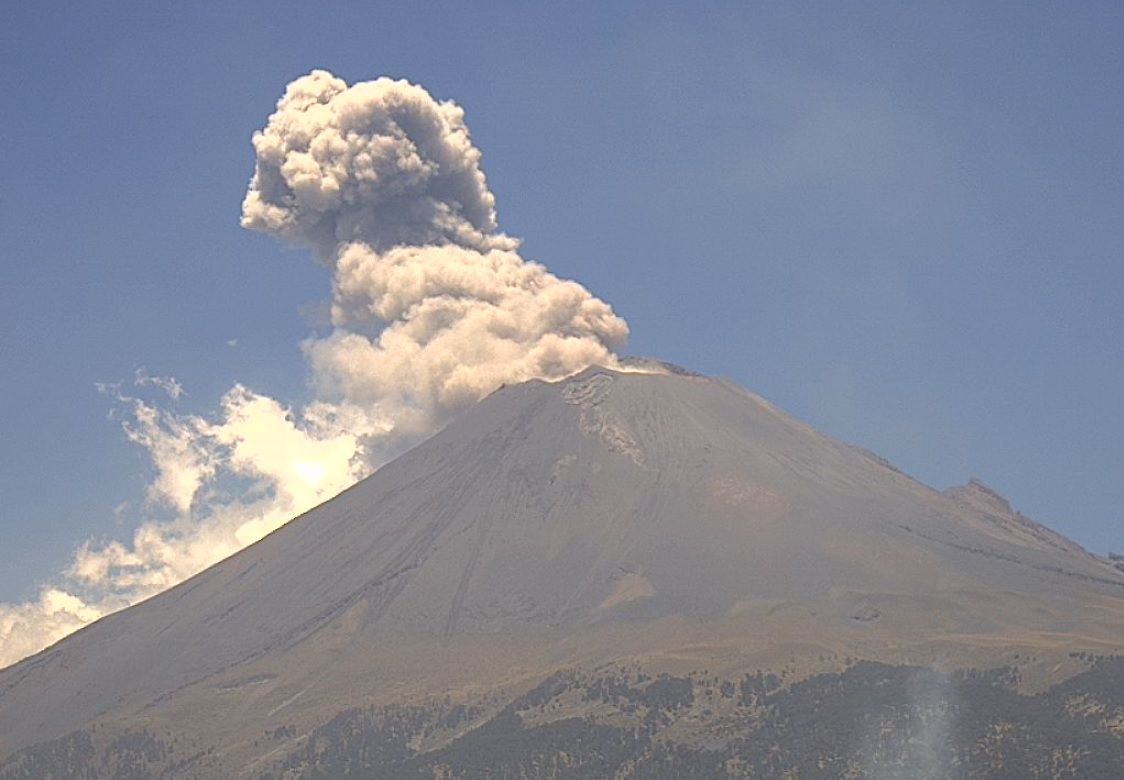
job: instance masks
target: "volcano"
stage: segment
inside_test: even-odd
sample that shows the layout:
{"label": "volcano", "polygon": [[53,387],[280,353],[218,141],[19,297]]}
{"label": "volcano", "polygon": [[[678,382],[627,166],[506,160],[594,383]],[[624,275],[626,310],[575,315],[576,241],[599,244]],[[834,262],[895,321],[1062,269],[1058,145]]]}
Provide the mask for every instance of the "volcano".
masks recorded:
{"label": "volcano", "polygon": [[[671,743],[735,776],[747,766],[721,752],[782,720],[812,683],[869,705],[863,684],[903,692],[887,712],[927,706],[910,691],[987,684],[987,702],[1053,701],[1048,695],[1092,675],[1124,647],[1124,572],[1016,511],[980,481],[939,493],[868,452],[827,437],[730,382],[643,360],[616,369],[595,367],[558,382],[537,381],[497,389],[446,429],[272,535],[151,600],[107,617],[0,673],[0,776],[686,776],[658,752]],[[848,737],[854,750],[833,750],[862,776],[870,735]],[[905,757],[883,759],[907,768],[924,741],[903,725]],[[601,745],[584,765],[580,750],[556,745],[578,728],[578,744]],[[1124,696],[1117,725],[1092,726],[1119,753]],[[841,776],[841,764],[797,776]]]}

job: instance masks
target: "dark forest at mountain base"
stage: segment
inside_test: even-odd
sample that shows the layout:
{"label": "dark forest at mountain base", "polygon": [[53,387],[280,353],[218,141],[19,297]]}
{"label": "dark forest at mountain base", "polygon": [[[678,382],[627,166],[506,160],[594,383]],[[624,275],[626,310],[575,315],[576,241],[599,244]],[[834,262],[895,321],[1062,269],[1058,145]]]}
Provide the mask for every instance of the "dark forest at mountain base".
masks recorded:
{"label": "dark forest at mountain base", "polygon": [[[1018,693],[1018,667],[951,672],[859,661],[841,673],[822,674],[788,685],[774,675],[759,673],[725,681],[701,672],[679,677],[620,670],[608,673],[559,672],[505,705],[449,703],[345,711],[306,735],[285,727],[261,734],[262,743],[275,742],[277,759],[256,774],[261,778],[708,778],[723,777],[862,778],[947,778],[1124,777],[1124,658],[1092,659],[1089,670],[1036,695]],[[2,780],[21,778],[116,778],[211,777],[224,771],[217,751],[184,738],[160,737],[141,730],[108,736],[94,730],[83,731],[16,753],[0,770]]]}

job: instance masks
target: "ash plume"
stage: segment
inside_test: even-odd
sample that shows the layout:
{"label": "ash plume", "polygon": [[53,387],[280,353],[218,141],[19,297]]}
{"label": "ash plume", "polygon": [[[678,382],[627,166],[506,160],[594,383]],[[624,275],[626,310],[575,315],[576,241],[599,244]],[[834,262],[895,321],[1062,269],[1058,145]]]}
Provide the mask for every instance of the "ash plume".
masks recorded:
{"label": "ash plume", "polygon": [[[394,453],[443,426],[451,416],[504,383],[561,378],[594,363],[618,367],[616,353],[628,336],[627,323],[580,284],[561,279],[519,254],[519,241],[499,231],[495,204],[459,105],[435,99],[420,86],[385,78],[351,85],[320,69],[291,82],[263,129],[253,135],[254,171],[242,205],[242,225],[308,249],[333,275],[329,333],[310,337],[301,345],[310,369],[314,399],[298,408],[236,384],[211,416],[184,414],[173,407],[184,391],[176,380],[138,373],[132,391],[113,390],[127,438],[147,451],[155,473],[132,541],[86,541],[67,570],[42,588],[38,599],[19,604],[0,604],[0,667],[15,662],[105,614],[151,596],[248,545],[376,469]],[[160,402],[136,397],[144,390],[163,390],[168,396]]]}
{"label": "ash plume", "polygon": [[290,83],[265,128],[253,135],[256,166],[243,206],[243,227],[268,232],[307,246],[329,259],[341,243],[357,240],[381,250],[396,245],[426,245],[452,243],[479,249],[516,247],[517,242],[497,232],[495,201],[480,167],[481,154],[471,142],[462,109],[451,101],[436,101],[421,86],[385,78],[349,85],[325,70],[316,70]]}
{"label": "ash plume", "polygon": [[625,342],[628,327],[608,306],[575,282],[561,280],[518,254],[518,242],[498,231],[494,200],[480,166],[481,154],[471,141],[460,106],[434,99],[420,86],[384,78],[351,86],[319,69],[289,85],[263,130],[253,136],[257,164],[243,206],[242,225],[310,248],[333,272],[332,334],[304,343],[317,388],[325,400],[377,414],[382,424],[407,437],[431,432],[451,414],[505,382],[561,377],[593,363],[617,364],[613,352]]}

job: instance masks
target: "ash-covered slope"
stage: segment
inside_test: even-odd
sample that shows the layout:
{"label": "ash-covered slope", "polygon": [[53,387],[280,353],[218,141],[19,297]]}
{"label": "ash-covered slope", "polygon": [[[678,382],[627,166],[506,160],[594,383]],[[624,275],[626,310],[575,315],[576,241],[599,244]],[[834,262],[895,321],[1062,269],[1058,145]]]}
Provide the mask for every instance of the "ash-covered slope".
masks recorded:
{"label": "ash-covered slope", "polygon": [[635,373],[593,368],[560,383],[534,381],[498,390],[443,431],[347,491],[252,546],[160,596],[107,618],[0,674],[0,755],[96,722],[109,729],[136,726],[189,735],[241,767],[264,759],[252,736],[268,728],[316,726],[346,707],[411,700],[452,692],[467,697],[537,679],[555,668],[636,660],[648,665],[734,671],[847,656],[920,663],[986,659],[1029,647],[1045,658],[1124,645],[1124,575],[1074,544],[1019,515],[979,483],[942,495],[867,453],[829,439],[726,381],[677,372]]}

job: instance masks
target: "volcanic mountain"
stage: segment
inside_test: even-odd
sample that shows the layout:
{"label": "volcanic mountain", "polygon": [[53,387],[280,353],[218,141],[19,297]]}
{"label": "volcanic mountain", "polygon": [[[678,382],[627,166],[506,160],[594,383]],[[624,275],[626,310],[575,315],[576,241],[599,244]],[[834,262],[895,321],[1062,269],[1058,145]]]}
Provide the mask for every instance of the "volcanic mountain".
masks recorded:
{"label": "volcanic mountain", "polygon": [[[526,708],[552,701],[570,721],[604,725],[640,713],[647,728],[696,733],[695,748],[713,750],[723,696],[731,708],[765,706],[746,692],[793,695],[802,681],[853,670],[860,661],[921,670],[1018,669],[1009,694],[1049,688],[1124,648],[1124,572],[1029,519],[979,481],[943,493],[930,489],[869,452],[828,438],[730,382],[639,360],[619,371],[595,367],[559,382],[534,381],[498,389],[442,431],[348,490],[230,558],[144,603],[110,616],[0,673],[0,760],[1,777],[114,775],[131,765],[143,776],[314,775],[315,752],[332,741],[318,730],[350,711],[387,730],[393,711],[403,735],[389,754],[368,751],[345,767],[398,766],[389,776],[436,776],[417,761],[450,750],[522,701],[521,729],[531,722]],[[695,731],[647,716],[667,703],[650,691],[657,681]],[[600,674],[611,674],[616,711],[607,715],[605,685],[588,694]],[[561,674],[570,682],[542,693],[537,684]],[[698,707],[704,678],[716,704]],[[440,766],[459,777],[449,756]]]}

